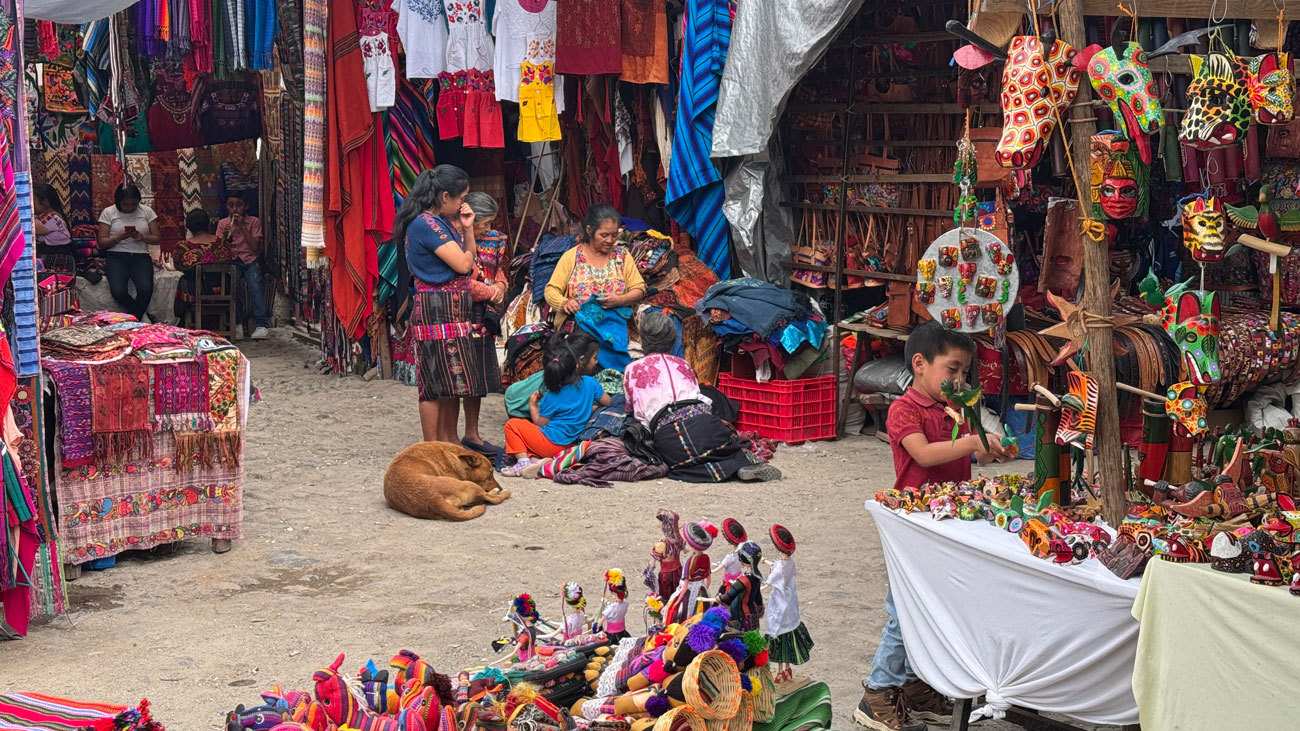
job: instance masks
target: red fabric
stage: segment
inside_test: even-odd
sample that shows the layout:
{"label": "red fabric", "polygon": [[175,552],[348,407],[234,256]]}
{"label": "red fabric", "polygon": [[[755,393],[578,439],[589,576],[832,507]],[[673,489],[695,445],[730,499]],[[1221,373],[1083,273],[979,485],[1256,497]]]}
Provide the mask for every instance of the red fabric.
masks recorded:
{"label": "red fabric", "polygon": [[332,289],[336,314],[348,335],[359,336],[372,309],[373,292],[377,277],[377,251],[366,215],[375,201],[365,200],[373,194],[374,156],[367,148],[376,136],[374,117],[366,104],[356,103],[358,90],[366,87],[358,30],[351,0],[331,0],[328,22],[327,87],[327,154],[325,250],[333,268]]}
{"label": "red fabric", "polygon": [[[963,481],[971,479],[971,464],[969,456],[927,469],[916,462],[902,445],[902,440],[912,434],[919,433],[924,435],[929,442],[951,442],[954,421],[945,413],[944,404],[931,399],[912,387],[889,408],[886,425],[889,436],[896,476],[894,488],[918,487],[927,482]],[[967,431],[963,425],[962,434]]]}
{"label": "red fabric", "polygon": [[556,21],[557,27],[555,72],[559,74],[618,74],[622,73],[621,21],[619,4],[603,0],[566,0],[556,4]]}

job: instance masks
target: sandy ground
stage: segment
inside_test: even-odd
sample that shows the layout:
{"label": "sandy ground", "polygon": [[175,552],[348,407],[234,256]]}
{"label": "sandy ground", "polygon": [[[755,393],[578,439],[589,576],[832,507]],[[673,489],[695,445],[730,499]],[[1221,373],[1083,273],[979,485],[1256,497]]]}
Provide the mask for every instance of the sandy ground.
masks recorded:
{"label": "sandy ground", "polygon": [[[414,389],[396,383],[321,376],[306,367],[316,353],[283,337],[246,346],[263,399],[248,419],[244,536],[227,555],[212,554],[207,541],[189,541],[146,554],[125,555],[110,571],[88,572],[70,586],[71,616],[34,625],[26,639],[0,644],[0,691],[33,690],[88,700],[133,703],[146,696],[170,730],[217,729],[222,714],[277,682],[307,688],[312,672],[346,652],[345,668],[356,669],[370,657],[384,663],[401,648],[412,648],[447,673],[494,659],[489,643],[504,633],[500,619],[510,595],[526,590],[537,597],[543,614],[558,616],[560,585],[575,579],[597,598],[604,570],[616,566],[638,577],[659,531],[653,514],[660,506],[674,509],[686,519],[737,517],[768,551],[767,527],[778,521],[797,537],[801,611],[817,646],[801,672],[827,682],[832,689],[836,728],[848,730],[884,617],[885,569],[876,533],[862,501],[893,480],[888,448],[864,436],[777,454],[775,462],[787,475],[780,483],[699,486],[667,481],[621,484],[605,489],[501,478],[514,496],[479,519],[463,524],[418,520],[387,509],[382,496],[382,474],[396,452],[420,438]],[[505,416],[500,395],[483,402],[484,434],[500,435]]]}

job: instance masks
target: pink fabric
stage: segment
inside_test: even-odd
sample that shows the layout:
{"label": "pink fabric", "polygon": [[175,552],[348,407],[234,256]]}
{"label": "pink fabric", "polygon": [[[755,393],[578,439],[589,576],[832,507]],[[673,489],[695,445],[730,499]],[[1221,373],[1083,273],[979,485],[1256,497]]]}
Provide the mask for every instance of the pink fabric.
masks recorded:
{"label": "pink fabric", "polygon": [[639,421],[650,429],[652,421],[662,408],[679,401],[697,400],[701,398],[697,377],[687,362],[680,358],[665,354],[654,354],[631,362],[625,370],[624,387],[628,408]]}

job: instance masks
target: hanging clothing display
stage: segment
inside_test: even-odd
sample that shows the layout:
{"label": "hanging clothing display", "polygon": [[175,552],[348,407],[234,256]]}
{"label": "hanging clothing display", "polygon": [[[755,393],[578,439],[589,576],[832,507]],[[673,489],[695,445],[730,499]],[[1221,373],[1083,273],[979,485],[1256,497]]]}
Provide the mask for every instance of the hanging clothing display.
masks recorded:
{"label": "hanging clothing display", "polygon": [[484,0],[457,0],[444,3],[448,32],[445,70],[452,73],[471,70],[490,71],[493,67],[494,44],[487,31],[487,20],[484,13]]}
{"label": "hanging clothing display", "polygon": [[695,239],[699,258],[722,279],[730,278],[731,238],[729,225],[721,209],[725,198],[721,176],[710,156],[718,91],[730,39],[731,19],[727,0],[687,0],[681,81],[665,207],[669,215]]}
{"label": "hanging clothing display", "polygon": [[622,81],[640,84],[669,84],[668,57],[668,25],[665,0],[622,0],[621,11],[621,25]]}
{"label": "hanging clothing display", "polygon": [[304,0],[303,32],[304,44],[304,141],[301,239],[304,248],[319,249],[324,247],[324,192],[327,125],[325,104],[328,0]]}
{"label": "hanging clothing display", "polygon": [[206,144],[217,144],[261,137],[262,125],[260,111],[261,95],[255,83],[239,81],[213,83],[206,89],[198,108],[199,129]]}
{"label": "hanging clothing display", "polygon": [[272,65],[272,51],[277,21],[275,0],[244,0],[246,15],[245,19],[249,58],[249,67],[256,70],[270,69]]}
{"label": "hanging clothing display", "polygon": [[563,86],[561,78],[553,76],[556,42],[556,3],[552,0],[499,0],[496,5],[491,31],[495,37],[494,72],[497,85],[497,98],[504,101],[521,102],[523,64],[530,64],[535,68],[549,63],[554,81],[554,106],[557,112],[564,112]]}
{"label": "hanging clothing display", "polygon": [[392,7],[397,14],[397,31],[406,55],[406,78],[411,79],[436,78],[446,70],[448,49],[448,29],[442,0],[393,0]]}
{"label": "hanging clothing display", "polygon": [[145,114],[153,147],[157,151],[177,150],[181,148],[202,146],[204,141],[197,128],[195,114],[195,99],[205,96],[201,87],[188,88],[183,68],[179,62],[156,62],[154,66],[154,102]]}
{"label": "hanging clothing display", "polygon": [[385,32],[373,35],[363,36],[361,42],[368,96],[371,112],[379,112],[394,105],[396,90],[395,68],[390,49],[389,37]]}
{"label": "hanging clothing display", "polygon": [[518,141],[531,143],[557,140],[561,139],[561,134],[556,101],[555,74],[551,63],[534,64],[526,61],[521,65],[521,80],[519,91],[520,116],[517,137]]}
{"label": "hanging clothing display", "polygon": [[622,69],[620,6],[608,0],[565,0],[557,6],[557,29],[556,72],[563,74],[620,74]]}

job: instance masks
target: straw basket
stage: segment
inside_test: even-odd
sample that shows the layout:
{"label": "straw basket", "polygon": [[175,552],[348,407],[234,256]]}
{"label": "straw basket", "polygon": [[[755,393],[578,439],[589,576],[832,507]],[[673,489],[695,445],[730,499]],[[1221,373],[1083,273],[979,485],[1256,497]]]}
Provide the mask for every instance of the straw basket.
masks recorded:
{"label": "straw basket", "polygon": [[771,721],[775,713],[776,692],[769,668],[766,665],[757,669],[753,675],[754,682],[759,683],[760,691],[753,699],[754,717],[755,721],[762,723]]}
{"label": "straw basket", "polygon": [[753,698],[748,694],[742,692],[740,707],[732,718],[725,720],[706,720],[707,731],[752,731],[754,720]]}
{"label": "straw basket", "polygon": [[690,706],[679,706],[670,710],[658,718],[652,731],[707,731],[705,723],[698,713]]}
{"label": "straw basket", "polygon": [[719,650],[711,650],[698,655],[684,671],[682,687],[683,701],[691,706],[706,720],[724,720],[733,717],[739,708],[742,691],[738,667],[730,655]]}

